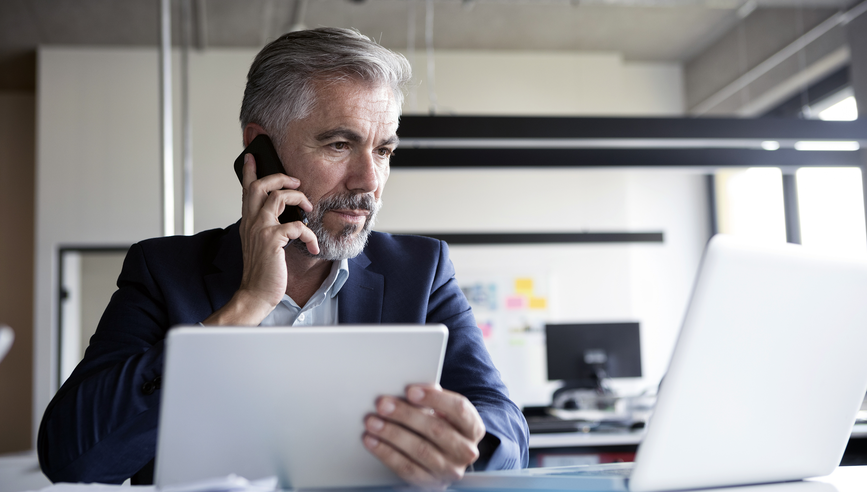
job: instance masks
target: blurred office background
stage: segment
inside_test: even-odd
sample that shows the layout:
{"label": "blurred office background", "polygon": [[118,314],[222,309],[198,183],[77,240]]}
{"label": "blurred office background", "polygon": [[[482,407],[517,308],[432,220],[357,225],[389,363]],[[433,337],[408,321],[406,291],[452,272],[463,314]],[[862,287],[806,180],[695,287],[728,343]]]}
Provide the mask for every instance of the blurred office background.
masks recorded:
{"label": "blurred office background", "polygon": [[[415,80],[403,108],[406,116],[695,117],[823,119],[855,120],[867,100],[867,17],[860,2],[832,0],[172,0],[173,78],[174,234],[227,226],[239,218],[240,188],[229,166],[242,149],[238,112],[248,66],[261,46],[285,31],[304,26],[352,26],[411,59]],[[614,382],[622,393],[637,393],[654,387],[665,372],[705,242],[715,230],[768,240],[804,242],[842,255],[867,253],[861,167],[831,168],[820,158],[808,165],[747,168],[740,162],[671,167],[535,160],[517,168],[402,167],[398,149],[377,230],[399,233],[661,233],[662,241],[540,244],[454,244],[451,250],[459,281],[469,295],[490,349],[519,405],[546,405],[558,383],[545,379],[544,323],[638,321],[641,328],[642,377]],[[0,366],[0,454],[30,449],[41,412],[80,356],[113,289],[125,248],[138,240],[163,234],[160,124],[159,1],[11,0],[0,4],[0,322],[16,329],[15,345]],[[856,156],[863,152],[857,140],[835,143]],[[191,213],[183,208],[186,182],[192,185]],[[192,174],[185,178],[183,162],[191,162]],[[781,143],[767,141],[768,153]]]}

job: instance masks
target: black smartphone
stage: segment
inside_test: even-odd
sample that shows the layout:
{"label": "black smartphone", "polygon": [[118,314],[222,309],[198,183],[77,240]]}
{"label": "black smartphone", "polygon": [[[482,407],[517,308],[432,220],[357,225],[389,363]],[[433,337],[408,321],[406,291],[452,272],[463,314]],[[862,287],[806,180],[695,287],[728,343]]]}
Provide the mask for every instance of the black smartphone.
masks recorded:
{"label": "black smartphone", "polygon": [[[284,168],[277,152],[272,142],[268,136],[264,134],[260,134],[248,145],[235,161],[234,168],[239,180],[243,183],[243,170],[244,158],[247,153],[252,154],[255,160],[257,169],[257,178],[260,179],[266,176],[277,173],[284,173]],[[286,206],[283,212],[279,217],[279,223],[286,223],[296,221],[301,221],[306,225],[308,222],[305,212],[298,206]]]}

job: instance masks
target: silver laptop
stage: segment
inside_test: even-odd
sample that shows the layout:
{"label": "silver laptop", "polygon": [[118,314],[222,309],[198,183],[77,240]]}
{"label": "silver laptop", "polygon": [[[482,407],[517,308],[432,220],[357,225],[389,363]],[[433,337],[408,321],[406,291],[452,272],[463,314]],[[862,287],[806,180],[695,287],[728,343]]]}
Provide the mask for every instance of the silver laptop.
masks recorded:
{"label": "silver laptop", "polygon": [[830,474],[839,464],[867,387],[867,261],[828,258],[796,245],[750,245],[730,237],[718,236],[709,241],[670,365],[659,391],[656,407],[633,463],[623,464],[473,473],[458,484],[458,488],[523,488],[651,491],[743,485],[796,480]]}
{"label": "silver laptop", "polygon": [[374,412],[375,399],[381,395],[403,395],[409,383],[438,383],[448,335],[444,325],[354,326],[302,328],[227,328],[179,327],[168,333],[156,460],[155,481],[158,488],[235,475],[251,480],[277,476],[283,488],[327,488],[392,485],[403,482],[363,447],[364,415]]}

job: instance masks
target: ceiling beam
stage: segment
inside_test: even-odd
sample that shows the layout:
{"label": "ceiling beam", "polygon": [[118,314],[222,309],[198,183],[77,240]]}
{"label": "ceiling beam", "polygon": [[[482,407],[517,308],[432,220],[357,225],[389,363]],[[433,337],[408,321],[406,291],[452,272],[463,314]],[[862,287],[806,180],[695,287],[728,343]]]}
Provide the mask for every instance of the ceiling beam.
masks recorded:
{"label": "ceiling beam", "polygon": [[796,141],[834,141],[867,148],[867,120],[851,122],[832,122],[792,119],[648,118],[490,117],[439,117],[407,116],[402,118],[399,132],[401,144],[391,164],[395,167],[466,168],[549,167],[695,167],[700,168],[745,167],[859,166],[861,161],[858,151],[840,150],[810,151],[796,150]]}

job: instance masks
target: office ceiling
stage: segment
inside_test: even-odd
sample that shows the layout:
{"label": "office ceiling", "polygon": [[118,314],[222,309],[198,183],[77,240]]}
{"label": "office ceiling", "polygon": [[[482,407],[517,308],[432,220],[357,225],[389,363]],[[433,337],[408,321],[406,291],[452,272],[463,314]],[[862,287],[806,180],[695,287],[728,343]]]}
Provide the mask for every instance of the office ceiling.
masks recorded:
{"label": "office ceiling", "polygon": [[[433,44],[436,49],[463,50],[563,50],[612,51],[622,53],[627,60],[684,62],[692,58],[733,27],[742,15],[754,8],[843,8],[851,0],[433,0]],[[294,25],[355,27],[390,48],[404,50],[413,42],[417,50],[425,47],[426,0],[190,0],[192,44],[199,48],[258,47]],[[35,85],[35,49],[37,45],[92,45],[157,46],[159,0],[3,0],[0,4],[0,90],[31,90]],[[180,39],[181,0],[173,0],[174,40]],[[411,42],[408,33],[415,31]]]}

